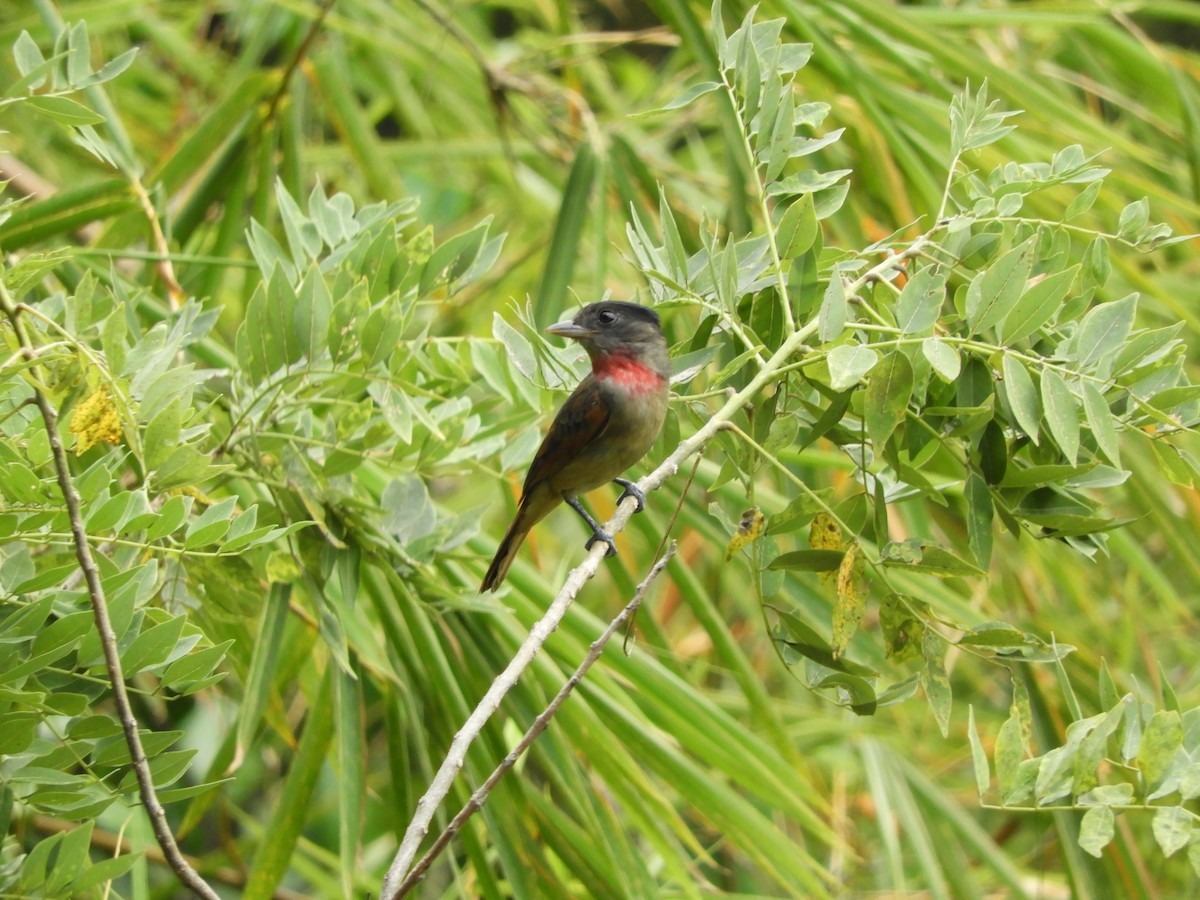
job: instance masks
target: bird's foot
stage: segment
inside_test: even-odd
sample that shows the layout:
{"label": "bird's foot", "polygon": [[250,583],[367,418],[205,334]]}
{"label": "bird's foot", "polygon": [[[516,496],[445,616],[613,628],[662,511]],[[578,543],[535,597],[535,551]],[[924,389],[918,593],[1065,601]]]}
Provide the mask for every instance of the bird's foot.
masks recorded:
{"label": "bird's foot", "polygon": [[643,511],[645,507],[645,494],[634,482],[621,478],[613,479],[614,483],[621,485],[624,489],[617,501],[617,507],[627,497],[633,497],[637,503],[635,514]]}
{"label": "bird's foot", "polygon": [[617,549],[613,537],[601,529],[597,527],[585,545],[585,550],[590,550],[595,543],[600,542],[607,544],[607,549],[605,553],[605,557],[611,557],[617,554]]}

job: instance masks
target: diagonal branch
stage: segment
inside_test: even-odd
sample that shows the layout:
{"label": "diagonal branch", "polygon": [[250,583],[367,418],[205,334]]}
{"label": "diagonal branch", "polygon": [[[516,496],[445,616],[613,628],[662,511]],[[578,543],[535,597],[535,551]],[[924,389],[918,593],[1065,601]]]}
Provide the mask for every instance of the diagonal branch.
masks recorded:
{"label": "diagonal branch", "polygon": [[11,323],[17,341],[25,358],[29,360],[35,401],[42,415],[52,453],[57,478],[68,512],[77,558],[85,580],[116,706],[139,786],[139,793],[164,856],[182,884],[206,900],[219,900],[219,896],[184,858],[176,843],[157,795],[124,680],[117,643],[110,619],[98,568],[89,545],[81,511],[80,497],[71,479],[68,461],[58,430],[56,411],[38,385],[42,380],[36,352],[14,301],[4,284],[0,281],[0,308]]}
{"label": "diagonal branch", "polygon": [[[448,793],[468,748],[508,692],[561,621],[581,588],[596,572],[607,547],[598,542],[577,568],[573,570],[542,618],[532,628],[528,637],[503,672],[499,675],[453,740],[445,758],[425,794],[421,799],[383,883],[380,900],[394,900],[399,884],[407,873],[437,809]],[[681,443],[667,459],[638,485],[645,493],[659,488],[667,478],[676,473],[683,462],[702,448],[746,403],[758,393],[816,329],[815,322],[793,333],[767,361],[747,386],[735,395],[693,435]],[[638,502],[630,496],[619,505],[613,517],[604,527],[607,532],[614,535],[624,529]]]}
{"label": "diagonal branch", "polygon": [[650,585],[675,554],[676,545],[673,540],[638,586],[629,602],[590,646],[588,654],[545,709],[535,720],[519,741],[470,798],[435,841],[428,851],[411,869],[391,895],[385,885],[382,897],[389,900],[406,896],[420,881],[435,860],[475,812],[482,808],[492,789],[515,764],[524,752],[548,726],[553,717],[590,668],[599,658],[610,639],[637,611]]}
{"label": "diagonal branch", "polygon": [[[467,749],[548,638],[559,625],[582,586],[595,574],[606,551],[605,545],[597,542],[581,564],[572,571],[542,619],[537,622],[509,664],[497,678],[452,741],[451,746],[425,794],[418,801],[416,809],[382,885],[381,900],[395,900],[399,886],[409,871],[438,807],[447,795],[466,755]],[[817,331],[818,325],[815,319],[791,333],[742,390],[736,393],[689,438],[681,442],[666,460],[637,484],[645,493],[655,490],[679,470],[685,460],[697,453],[749,402],[767,385],[775,379],[793,356],[804,349],[806,341]],[[888,257],[864,273],[846,288],[850,295],[875,279],[883,278],[902,268],[909,259],[920,254],[931,239],[927,234],[917,238],[905,251]],[[611,536],[622,531],[635,510],[638,501],[630,497],[621,503],[604,528]]]}

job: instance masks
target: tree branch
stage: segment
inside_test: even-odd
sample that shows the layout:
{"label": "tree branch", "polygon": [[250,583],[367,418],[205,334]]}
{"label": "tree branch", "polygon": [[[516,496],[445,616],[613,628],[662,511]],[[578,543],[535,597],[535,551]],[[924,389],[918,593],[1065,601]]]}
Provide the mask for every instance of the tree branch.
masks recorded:
{"label": "tree branch", "polygon": [[409,871],[402,881],[391,894],[386,882],[380,900],[404,897],[421,881],[432,864],[472,815],[483,807],[492,789],[513,766],[525,751],[546,728],[555,714],[592,666],[599,658],[610,639],[638,609],[648,588],[674,555],[677,544],[673,541],[637,587],[632,598],[591,645],[587,655],[546,708],[535,720],[516,745],[474,793],[435,841],[428,851]]}
{"label": "tree branch", "polygon": [[176,843],[157,795],[125,684],[116,639],[110,619],[98,568],[89,545],[81,511],[81,500],[71,480],[68,461],[58,430],[56,411],[38,385],[42,380],[36,351],[26,331],[17,306],[4,284],[0,281],[0,308],[10,322],[22,353],[30,363],[34,397],[43,419],[52,453],[57,479],[66,505],[78,561],[84,576],[116,706],[138,783],[140,796],[165,859],[185,886],[206,900],[220,900],[219,896],[184,858]]}
{"label": "tree branch", "polygon": [[[416,809],[383,883],[380,900],[395,900],[399,886],[407,874],[438,807],[448,794],[455,777],[462,767],[468,747],[548,638],[559,625],[580,589],[596,572],[607,548],[598,541],[579,566],[570,572],[564,584],[541,620],[536,623],[510,663],[497,678],[452,741],[451,746],[425,794],[418,800]],[[736,393],[689,438],[679,444],[669,457],[637,484],[646,493],[658,489],[689,457],[698,452],[752,399],[773,379],[818,328],[816,319],[791,333],[742,390]],[[908,259],[921,253],[930,240],[928,233],[916,239],[905,251],[887,257],[849,285],[847,291],[850,296],[864,285],[902,268]],[[637,507],[637,501],[632,496],[621,503],[604,529],[611,535],[621,532]]]}

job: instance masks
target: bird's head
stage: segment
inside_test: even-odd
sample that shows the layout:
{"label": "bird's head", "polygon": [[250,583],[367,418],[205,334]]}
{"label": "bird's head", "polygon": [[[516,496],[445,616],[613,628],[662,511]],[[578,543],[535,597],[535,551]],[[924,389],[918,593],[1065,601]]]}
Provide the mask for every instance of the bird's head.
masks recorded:
{"label": "bird's head", "polygon": [[546,333],[578,340],[592,359],[594,373],[601,377],[611,365],[628,361],[643,366],[661,378],[669,377],[669,358],[666,341],[661,331],[659,317],[654,310],[637,304],[618,301],[604,301],[584,306],[571,320],[557,323],[546,329]]}

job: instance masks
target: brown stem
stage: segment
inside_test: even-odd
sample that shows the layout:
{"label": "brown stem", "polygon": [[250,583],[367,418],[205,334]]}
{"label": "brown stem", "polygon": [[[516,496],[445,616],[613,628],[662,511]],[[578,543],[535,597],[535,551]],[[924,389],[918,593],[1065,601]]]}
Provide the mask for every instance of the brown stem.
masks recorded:
{"label": "brown stem", "polygon": [[58,482],[66,505],[78,561],[86,583],[118,714],[139,786],[139,792],[157,840],[168,863],[184,885],[206,900],[219,900],[219,896],[184,858],[175,841],[162,806],[157,796],[125,684],[115,635],[111,623],[98,568],[89,545],[81,511],[81,501],[71,479],[68,461],[58,430],[56,412],[38,384],[42,379],[35,349],[26,331],[17,307],[4,284],[0,281],[0,307],[10,322],[23,355],[31,362],[34,398],[43,418],[54,462]]}

